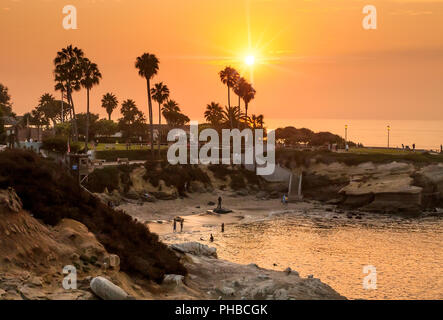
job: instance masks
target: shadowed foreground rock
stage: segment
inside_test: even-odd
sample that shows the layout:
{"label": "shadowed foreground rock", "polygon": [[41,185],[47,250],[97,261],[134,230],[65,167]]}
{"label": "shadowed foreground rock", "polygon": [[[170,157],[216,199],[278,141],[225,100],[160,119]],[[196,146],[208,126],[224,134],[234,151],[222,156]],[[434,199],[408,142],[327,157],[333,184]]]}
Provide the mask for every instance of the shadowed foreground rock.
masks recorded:
{"label": "shadowed foreground rock", "polygon": [[[185,293],[191,294],[196,291],[202,292],[202,299],[217,299],[238,300],[242,299],[255,300],[266,300],[319,299],[323,300],[346,299],[329,286],[314,278],[301,278],[296,271],[276,271],[263,269],[254,264],[242,265],[217,259],[214,255],[207,255],[208,249],[215,253],[216,249],[200,244],[199,248],[205,248],[201,251],[191,250],[185,252],[181,249],[177,252],[190,274],[184,280],[185,285],[180,289]],[[195,241],[190,243],[172,244],[171,248],[197,248]]]}

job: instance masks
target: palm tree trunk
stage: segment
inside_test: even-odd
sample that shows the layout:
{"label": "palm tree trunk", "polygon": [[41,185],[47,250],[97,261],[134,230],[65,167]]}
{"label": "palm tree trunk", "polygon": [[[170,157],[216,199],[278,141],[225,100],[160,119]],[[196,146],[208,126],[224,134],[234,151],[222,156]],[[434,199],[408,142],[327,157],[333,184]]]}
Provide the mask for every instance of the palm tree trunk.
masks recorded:
{"label": "palm tree trunk", "polygon": [[73,137],[74,142],[78,142],[78,132],[76,119],[76,115],[75,110],[74,103],[71,92],[69,92],[68,97],[69,100],[71,105],[72,121],[71,119],[72,127]]}
{"label": "palm tree trunk", "polygon": [[53,126],[53,131],[52,129],[53,133],[53,136],[57,135],[56,134],[56,122],[55,117],[53,120],[52,118]]}
{"label": "palm tree trunk", "polygon": [[158,157],[160,160],[161,156],[159,155],[161,155],[160,151],[161,143],[161,136],[162,138],[161,131],[161,104],[159,101],[159,121],[158,138],[157,136],[158,142]]}
{"label": "palm tree trunk", "polygon": [[111,113],[108,113],[108,117],[110,121],[111,119]]}
{"label": "palm tree trunk", "polygon": [[147,79],[147,84],[148,102],[149,113],[150,129],[151,150],[152,160],[155,160],[154,148],[153,133],[153,122],[152,105],[150,89],[150,81],[151,80]]}
{"label": "palm tree trunk", "polygon": [[233,129],[233,125],[232,112],[230,102],[230,88],[228,84],[227,88],[228,86],[228,108],[230,116],[230,124],[231,130]]}
{"label": "palm tree trunk", "polygon": [[90,103],[90,99],[89,88],[87,88],[87,111],[86,124],[85,141],[85,149],[86,153],[88,151],[89,133],[89,118],[90,110],[89,112]]}
{"label": "palm tree trunk", "polygon": [[245,103],[245,116],[247,119],[248,113],[248,103]]}

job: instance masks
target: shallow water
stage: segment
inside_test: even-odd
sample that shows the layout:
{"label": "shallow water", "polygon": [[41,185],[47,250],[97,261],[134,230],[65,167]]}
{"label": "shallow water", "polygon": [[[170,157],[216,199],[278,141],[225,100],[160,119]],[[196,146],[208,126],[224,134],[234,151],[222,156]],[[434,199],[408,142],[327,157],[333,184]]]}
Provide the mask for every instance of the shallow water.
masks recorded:
{"label": "shallow water", "polygon": [[[351,299],[443,299],[443,236],[443,219],[434,217],[411,219],[364,214],[361,220],[349,219],[343,214],[321,212],[311,213],[296,212],[249,224],[227,225],[224,235],[214,229],[193,233],[189,238],[207,237],[208,232],[213,232],[216,240],[212,245],[217,247],[219,258],[243,264],[255,263],[264,268],[280,270],[290,267],[299,272],[302,277],[306,277],[310,274],[328,284],[341,294]],[[365,265],[375,266],[377,274],[377,290],[363,290],[363,278],[367,275],[362,272]]]}

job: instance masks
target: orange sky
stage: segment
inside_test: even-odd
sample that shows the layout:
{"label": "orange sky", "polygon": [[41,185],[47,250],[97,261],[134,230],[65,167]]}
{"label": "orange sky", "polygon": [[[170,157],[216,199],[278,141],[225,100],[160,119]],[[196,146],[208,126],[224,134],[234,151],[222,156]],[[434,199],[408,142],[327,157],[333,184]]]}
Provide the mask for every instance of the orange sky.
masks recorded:
{"label": "orange sky", "polygon": [[[131,97],[146,114],[146,98],[145,83],[134,67],[135,58],[145,52],[156,54],[160,60],[160,72],[153,82],[164,81],[171,89],[171,96],[192,119],[200,120],[207,103],[214,101],[226,104],[226,90],[219,80],[217,72],[229,64],[244,69],[243,57],[250,51],[258,57],[252,74],[258,97],[250,104],[250,112],[264,114],[266,119],[287,119],[288,123],[297,118],[417,119],[443,119],[443,0],[248,0],[22,0],[0,0],[0,82],[9,87],[17,114],[22,114],[36,106],[39,96],[45,92],[53,93],[52,61],[58,50],[70,44],[81,47],[89,58],[98,64],[103,76],[101,84],[92,90],[92,112],[106,114],[100,106],[101,96],[107,92],[114,92],[121,101]],[[366,31],[361,27],[363,5],[374,4],[378,10],[378,30]],[[78,8],[78,30],[64,30],[62,26],[62,7],[70,3]],[[74,96],[78,112],[85,111],[86,93],[82,91]]]}

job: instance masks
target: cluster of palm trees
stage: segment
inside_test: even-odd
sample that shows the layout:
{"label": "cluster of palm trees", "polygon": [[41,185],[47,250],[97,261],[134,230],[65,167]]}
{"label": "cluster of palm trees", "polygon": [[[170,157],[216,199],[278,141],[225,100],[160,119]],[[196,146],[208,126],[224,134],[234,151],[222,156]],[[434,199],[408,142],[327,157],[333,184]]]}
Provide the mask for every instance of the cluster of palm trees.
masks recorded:
{"label": "cluster of palm trees", "polygon": [[[78,91],[82,88],[85,88],[87,92],[87,117],[85,145],[85,149],[88,150],[89,123],[90,95],[90,91],[94,86],[98,85],[102,76],[97,65],[84,56],[84,52],[80,49],[71,45],[58,52],[54,62],[55,68],[54,73],[54,77],[56,84],[55,89],[62,92],[62,104],[65,93],[66,95],[68,104],[70,105],[69,112],[69,116],[71,120],[74,141],[78,142],[78,131],[76,119],[75,107],[72,95],[74,91]],[[64,111],[62,108],[62,114]]]}
{"label": "cluster of palm trees", "polygon": [[[84,52],[79,48],[70,45],[58,52],[54,61],[55,67],[54,71],[55,89],[62,92],[62,100],[57,100],[50,95],[42,96],[39,106],[35,111],[33,116],[37,119],[41,119],[42,124],[52,121],[55,125],[57,118],[62,122],[66,120],[71,121],[71,129],[74,142],[78,141],[78,131],[73,93],[82,89],[86,89],[87,112],[85,147],[87,151],[89,136],[90,92],[94,86],[98,85],[102,77],[97,65],[86,58]],[[213,102],[208,104],[204,115],[207,121],[214,126],[236,128],[246,127],[259,128],[263,127],[263,115],[248,116],[249,103],[255,98],[256,91],[251,84],[232,67],[227,67],[219,73],[220,79],[228,88],[228,105],[224,109],[217,103]],[[190,121],[181,111],[176,101],[170,99],[170,89],[162,82],[157,83],[151,88],[151,81],[157,74],[159,70],[159,59],[153,54],[145,53],[136,58],[135,65],[139,75],[146,80],[146,89],[148,104],[148,113],[152,156],[154,157],[154,136],[152,99],[158,103],[159,117],[158,121],[161,134],[162,114],[169,125],[182,125]],[[106,111],[110,120],[113,112],[117,107],[119,102],[115,94],[106,92],[101,101],[102,106]],[[238,96],[238,105],[231,106],[231,90]],[[157,139],[159,154],[160,150],[161,135]],[[241,107],[241,101],[244,101],[244,112]],[[68,100],[66,105],[64,99]]]}
{"label": "cluster of palm trees", "polygon": [[[220,128],[221,127],[240,128],[244,127],[263,128],[264,123],[263,115],[257,115],[248,116],[248,111],[249,103],[255,98],[256,92],[252,85],[243,77],[241,77],[238,71],[229,66],[219,72],[220,80],[227,86],[228,92],[228,105],[223,109],[219,103],[213,102],[207,105],[204,115],[206,120],[213,126]],[[234,106],[231,106],[231,89],[238,97],[238,105]],[[241,102],[243,100],[245,109],[243,113],[241,107]]]}

